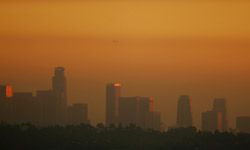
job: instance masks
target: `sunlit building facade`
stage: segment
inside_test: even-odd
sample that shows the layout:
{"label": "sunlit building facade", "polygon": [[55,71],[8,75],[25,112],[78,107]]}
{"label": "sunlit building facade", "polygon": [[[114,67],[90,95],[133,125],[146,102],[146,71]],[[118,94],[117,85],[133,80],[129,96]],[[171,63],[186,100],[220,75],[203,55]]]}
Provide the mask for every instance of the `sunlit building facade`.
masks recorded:
{"label": "sunlit building facade", "polygon": [[6,98],[9,98],[13,96],[13,90],[11,85],[7,84],[5,85],[0,85],[0,100],[2,100]]}
{"label": "sunlit building facade", "polygon": [[217,112],[222,114],[222,131],[227,131],[228,127],[227,113],[227,109],[226,100],[222,98],[218,99],[219,98],[215,99],[214,98],[213,107],[213,111]]}
{"label": "sunlit building facade", "polygon": [[208,131],[212,132],[217,131],[222,131],[222,120],[223,122],[222,118],[222,114],[221,112],[213,111],[206,111],[208,112],[203,112],[202,115],[201,119],[202,121],[202,130],[204,131]]}

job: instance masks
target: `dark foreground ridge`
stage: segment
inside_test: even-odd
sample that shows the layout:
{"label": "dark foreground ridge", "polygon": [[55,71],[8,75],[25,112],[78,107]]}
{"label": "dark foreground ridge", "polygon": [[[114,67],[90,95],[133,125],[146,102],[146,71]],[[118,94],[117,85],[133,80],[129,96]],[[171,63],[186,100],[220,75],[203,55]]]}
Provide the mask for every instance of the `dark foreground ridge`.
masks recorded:
{"label": "dark foreground ridge", "polygon": [[60,126],[46,127],[37,127],[30,124],[12,125],[2,123],[0,126],[0,149],[3,150],[72,150],[137,150],[244,150],[250,150],[250,134],[242,133],[236,133],[238,134],[223,132],[225,133],[214,132],[216,133],[202,132],[198,131],[194,128],[184,128],[174,129],[164,132],[149,130],[144,130],[132,125],[125,127],[113,127],[115,126],[105,127],[101,124],[100,124],[95,127],[83,124],[75,126],[68,126],[64,127]]}

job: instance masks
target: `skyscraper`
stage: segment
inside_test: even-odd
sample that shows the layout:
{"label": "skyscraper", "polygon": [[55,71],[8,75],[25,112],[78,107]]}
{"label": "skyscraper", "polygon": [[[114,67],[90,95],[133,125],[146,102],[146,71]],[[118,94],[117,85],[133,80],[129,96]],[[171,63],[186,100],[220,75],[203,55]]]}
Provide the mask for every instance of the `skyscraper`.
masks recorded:
{"label": "skyscraper", "polygon": [[107,84],[106,89],[106,124],[107,126],[113,124],[117,124],[118,121],[117,121],[119,113],[118,111],[119,109],[119,99],[121,95],[121,84],[117,83],[110,83],[112,84]]}
{"label": "skyscraper", "polygon": [[153,122],[153,120],[148,117],[151,115],[149,114],[154,112],[154,101],[153,97],[138,97],[139,101],[138,102],[138,122],[139,120],[138,124],[140,127],[149,128],[151,128],[151,126],[149,126],[149,122]]}
{"label": "skyscraper", "polygon": [[8,85],[0,85],[0,121],[3,121],[8,122],[12,121],[13,116],[12,99],[13,93],[12,88],[11,86],[7,84]]}
{"label": "skyscraper", "polygon": [[55,94],[57,98],[56,107],[57,105],[56,111],[57,119],[57,123],[60,124],[65,124],[66,122],[67,104],[67,86],[65,74],[65,69],[62,67],[56,67],[55,70],[54,75],[52,79],[52,87],[53,91]]}
{"label": "skyscraper", "polygon": [[135,97],[121,97],[119,103],[119,123],[120,123],[124,126],[128,126],[129,124],[133,124],[142,128],[147,129],[151,129],[160,130],[161,122],[161,115],[159,112],[155,112],[154,109],[154,99],[151,97],[143,97],[137,96]]}
{"label": "skyscraper", "polygon": [[221,112],[211,111],[206,111],[208,112],[203,112],[202,115],[202,130],[205,131],[209,131],[213,132],[217,130],[220,131],[222,131],[222,114]]}
{"label": "skyscraper", "polygon": [[180,127],[190,127],[194,124],[191,123],[193,122],[192,115],[191,105],[191,101],[188,95],[184,95],[180,96],[180,97],[178,101],[177,112],[177,126]]}
{"label": "skyscraper", "polygon": [[139,107],[140,97],[121,97],[119,103],[119,123],[120,123],[124,126],[128,126],[130,124],[138,125],[139,127]]}
{"label": "skyscraper", "polygon": [[41,90],[36,92],[36,98],[39,102],[41,106],[40,107],[40,119],[41,125],[47,126],[50,125],[58,125],[57,114],[57,102],[58,100],[56,94],[51,90]]}
{"label": "skyscraper", "polygon": [[162,124],[161,119],[161,113],[159,112],[153,111],[155,112],[149,112],[149,116],[148,114],[146,121],[146,125],[145,128],[147,128],[157,130],[161,130],[161,122]]}
{"label": "skyscraper", "polygon": [[221,112],[222,116],[222,131],[226,131],[228,127],[227,116],[226,100],[224,99],[215,99],[213,105],[213,111],[217,112]]}

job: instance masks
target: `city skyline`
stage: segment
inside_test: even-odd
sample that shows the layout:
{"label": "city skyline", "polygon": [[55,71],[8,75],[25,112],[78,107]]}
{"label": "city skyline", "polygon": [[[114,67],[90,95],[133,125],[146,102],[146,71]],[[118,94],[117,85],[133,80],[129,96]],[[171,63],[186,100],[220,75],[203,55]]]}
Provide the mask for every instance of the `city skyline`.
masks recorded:
{"label": "city skyline", "polygon": [[150,129],[160,130],[163,131],[162,125],[164,124],[161,119],[161,113],[157,111],[155,111],[155,107],[154,104],[155,102],[153,97],[132,96],[133,97],[124,96],[122,93],[122,84],[120,83],[110,83],[106,85],[106,120],[105,125],[107,126],[114,125],[118,126],[119,125],[128,126],[131,124],[133,124],[142,128],[145,129],[149,128]]}
{"label": "city skyline", "polygon": [[190,149],[203,150],[221,150],[250,149],[250,27],[250,0],[0,0],[0,145],[0,149],[69,149],[76,150],[81,149],[128,150],[132,149],[149,150],[167,149],[180,150]]}
{"label": "city skyline", "polygon": [[[145,126],[145,121],[141,120],[137,118],[131,119],[132,111],[130,115],[131,122],[127,121],[123,122],[122,116],[120,117],[119,113],[129,115],[126,111],[132,110],[134,111],[135,115],[140,115],[141,117],[143,113],[146,118],[145,113],[150,112],[154,112],[154,102],[153,97],[143,97],[139,96],[131,97],[124,97],[122,94],[122,84],[117,82],[109,84],[106,84],[106,112],[105,114],[108,120],[101,122],[96,123],[104,123],[107,125],[115,124],[116,125],[120,124],[127,125],[133,123],[142,127]],[[229,126],[227,116],[228,111],[227,104],[228,103],[225,99],[221,98],[215,98],[212,107],[212,111],[208,111],[201,113],[201,119],[200,121],[202,126],[201,129],[210,131],[214,131],[217,129],[220,131],[226,131],[235,127]],[[44,97],[41,99],[45,99],[50,100],[46,103],[54,105],[50,101],[54,99],[52,98],[47,99],[46,95],[55,93],[54,98],[57,99],[55,105],[55,111],[58,110],[63,113],[63,107],[62,102],[59,102],[60,99],[66,103],[68,101],[63,100],[67,94],[66,92],[66,78],[64,74],[64,67],[56,67],[52,81],[52,90],[38,90],[36,95],[39,99],[40,95]],[[189,127],[193,126],[201,128],[193,123],[193,115],[192,103],[189,95],[181,95],[177,101],[176,99],[177,108],[175,113],[177,117],[176,124],[168,124],[160,119],[160,123],[157,128],[159,131],[160,127],[159,125],[166,127]],[[68,122],[80,123],[79,120],[90,123],[88,115],[89,113],[87,104],[76,103],[72,105],[66,105],[65,108],[68,107],[68,111],[73,119],[72,113],[76,115],[75,120],[72,119]],[[6,92],[6,98],[13,99],[15,103],[21,100],[28,100],[32,100],[34,95],[32,92],[17,92],[12,89],[12,85],[6,84],[5,86],[1,86],[0,89],[1,93]],[[63,124],[62,117],[61,118],[56,111],[55,116],[56,119],[54,123]],[[113,114],[114,113],[112,121],[108,121],[110,116],[107,110],[112,110]],[[116,103],[110,103],[110,98],[116,101]],[[248,115],[238,115],[236,119]],[[133,108],[136,107],[141,108],[138,110],[133,110]],[[81,119],[80,118],[84,113],[85,117]],[[110,105],[114,105],[115,107],[111,109]],[[77,113],[83,113],[80,117]],[[238,125],[238,119],[234,122]],[[32,104],[31,108],[36,105]],[[136,114],[137,111],[142,113]],[[112,94],[116,97],[113,98]],[[122,110],[120,113],[120,108]],[[216,119],[217,115],[219,117]],[[62,94],[57,94],[60,93],[62,92]],[[30,112],[26,112],[27,114]],[[125,103],[123,102],[128,101]]]}
{"label": "city skyline", "polygon": [[131,96],[139,95],[148,97],[153,96],[156,101],[155,106],[162,114],[162,120],[173,127],[176,123],[176,102],[179,96],[184,94],[191,95],[193,102],[193,124],[201,128],[200,113],[211,109],[213,98],[226,98],[228,105],[228,121],[230,127],[235,127],[235,118],[239,116],[250,115],[249,107],[250,71],[250,29],[249,12],[250,2],[245,0],[225,0],[207,1],[187,0],[169,1],[137,0],[139,1],[113,0],[81,1],[77,0],[67,1],[52,0],[46,2],[39,0],[2,0],[0,4],[0,16],[1,20],[0,29],[0,83],[7,82],[14,86],[14,91],[35,91],[39,89],[45,89],[51,85],[52,68],[56,66],[63,66],[69,70],[67,75],[68,85],[68,103],[89,103],[90,117],[94,123],[105,122],[105,94],[104,90],[106,83],[117,82],[124,83],[124,95]]}
{"label": "city skyline", "polygon": [[11,85],[8,84],[4,85],[0,85],[0,121],[5,122],[11,124],[19,124],[27,122],[39,126],[49,126],[62,125],[60,126],[82,124],[80,123],[90,124],[88,113],[88,104],[82,103],[67,104],[67,82],[65,74],[65,67],[55,67],[54,70],[54,75],[52,76],[51,85],[49,88],[41,90],[36,90],[35,94],[29,91],[21,92],[17,92],[13,90]]}

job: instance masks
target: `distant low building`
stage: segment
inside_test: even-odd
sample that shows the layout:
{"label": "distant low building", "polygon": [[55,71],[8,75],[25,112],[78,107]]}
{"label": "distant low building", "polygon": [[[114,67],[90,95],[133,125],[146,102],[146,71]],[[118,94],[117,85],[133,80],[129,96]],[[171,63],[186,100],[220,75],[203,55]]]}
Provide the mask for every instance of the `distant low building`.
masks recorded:
{"label": "distant low building", "polygon": [[76,103],[78,104],[73,104],[72,106],[68,106],[68,124],[71,124],[76,125],[84,123],[85,124],[90,124],[90,122],[88,118],[88,105],[86,104],[80,103]]}
{"label": "distant low building", "polygon": [[250,116],[239,116],[241,117],[237,117],[236,120],[236,127],[239,132],[243,132],[250,133]]}
{"label": "distant low building", "polygon": [[15,92],[13,96],[13,121],[11,122],[16,123],[23,123],[27,122],[35,124],[39,124],[40,120],[39,121],[40,115],[40,105],[33,95],[32,92]]}

